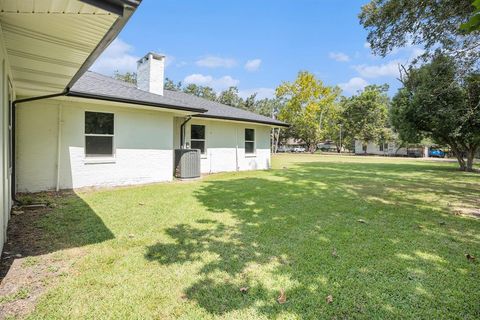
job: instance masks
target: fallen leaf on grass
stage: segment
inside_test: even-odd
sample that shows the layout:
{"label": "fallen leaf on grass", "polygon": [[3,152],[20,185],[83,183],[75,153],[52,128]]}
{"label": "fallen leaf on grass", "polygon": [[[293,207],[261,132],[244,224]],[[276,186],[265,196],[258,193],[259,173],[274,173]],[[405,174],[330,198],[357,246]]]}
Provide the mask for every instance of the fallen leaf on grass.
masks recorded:
{"label": "fallen leaf on grass", "polygon": [[249,287],[241,287],[240,290],[240,292],[245,293],[248,291]]}
{"label": "fallen leaf on grass", "polygon": [[472,255],[468,254],[464,255],[466,256],[467,260],[472,261],[472,262],[475,261],[475,257]]}
{"label": "fallen leaf on grass", "polygon": [[277,301],[279,304],[283,304],[285,303],[287,299],[286,296],[285,291],[282,287],[282,289],[280,289],[280,295],[277,299]]}
{"label": "fallen leaf on grass", "polygon": [[358,219],[357,222],[365,224],[366,222],[366,221],[362,219]]}
{"label": "fallen leaf on grass", "polygon": [[145,205],[145,203],[139,202],[138,205],[143,206]]}
{"label": "fallen leaf on grass", "polygon": [[331,304],[333,301],[333,296],[332,295],[328,295],[326,298],[326,300],[327,304]]}
{"label": "fallen leaf on grass", "polygon": [[335,247],[332,252],[332,256],[336,258],[337,256],[338,258],[338,255]]}

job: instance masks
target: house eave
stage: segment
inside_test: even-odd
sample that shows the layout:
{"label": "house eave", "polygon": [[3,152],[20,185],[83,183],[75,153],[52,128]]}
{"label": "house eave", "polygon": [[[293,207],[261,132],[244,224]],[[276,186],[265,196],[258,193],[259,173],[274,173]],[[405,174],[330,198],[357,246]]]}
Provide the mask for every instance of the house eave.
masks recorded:
{"label": "house eave", "polygon": [[[93,64],[96,60],[111,43],[115,39],[131,17],[142,0],[137,1],[120,1],[120,5],[124,2],[122,13],[118,17],[114,23],[102,39],[97,46],[88,57],[76,73],[69,82],[65,90],[69,90],[73,85]],[[104,9],[105,3],[109,5],[110,1],[88,0],[80,0],[93,5],[99,6],[97,7]]]}

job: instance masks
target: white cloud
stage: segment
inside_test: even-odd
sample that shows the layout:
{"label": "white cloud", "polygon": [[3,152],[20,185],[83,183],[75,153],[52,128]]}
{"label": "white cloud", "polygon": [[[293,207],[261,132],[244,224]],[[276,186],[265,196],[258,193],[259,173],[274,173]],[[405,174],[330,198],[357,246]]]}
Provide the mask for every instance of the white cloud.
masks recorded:
{"label": "white cloud", "polygon": [[175,67],[179,67],[180,68],[185,66],[189,64],[185,61],[181,61],[175,65],[177,66]]}
{"label": "white cloud", "polygon": [[412,47],[408,50],[410,51],[410,55],[409,60],[413,60],[417,58],[425,53],[425,50],[421,48],[417,47]]}
{"label": "white cloud", "polygon": [[216,56],[206,56],[196,61],[196,65],[198,66],[212,68],[220,68],[218,67],[229,68],[234,67],[237,63],[234,59],[228,58],[224,58]]}
{"label": "white cloud", "polygon": [[340,88],[346,93],[352,95],[350,94],[354,94],[358,91],[361,90],[366,86],[368,85],[368,82],[364,79],[360,77],[353,77],[355,78],[351,78],[348,82],[339,84]]}
{"label": "white cloud", "polygon": [[250,96],[255,93],[257,93],[256,97],[257,99],[272,98],[275,96],[275,89],[271,88],[259,87],[261,88],[254,88],[242,90],[239,90],[239,94],[242,98],[246,98]]}
{"label": "white cloud", "polygon": [[354,66],[354,69],[363,77],[367,78],[390,77],[398,77],[399,73],[399,64],[402,63],[398,60],[393,60],[384,64],[376,65],[365,65],[365,64]]}
{"label": "white cloud", "polygon": [[[90,69],[93,71],[112,76],[115,71],[119,71],[120,73],[131,72],[136,72],[137,66],[137,62],[141,57],[133,55],[134,47],[119,38],[116,38],[95,62]],[[175,57],[167,54],[160,53],[165,56],[165,66],[167,67],[175,61]]]}
{"label": "white cloud", "polygon": [[244,67],[246,70],[251,72],[256,71],[258,70],[262,62],[262,60],[260,59],[254,59],[252,60],[248,60],[245,65]]}
{"label": "white cloud", "polygon": [[350,57],[346,54],[341,52],[330,52],[329,55],[330,58],[336,61],[341,62],[346,62],[350,61]]}
{"label": "white cloud", "polygon": [[365,42],[364,44],[364,48],[369,49],[371,48],[371,46],[369,42]]}
{"label": "white cloud", "polygon": [[212,87],[217,92],[224,90],[232,86],[236,86],[239,84],[239,80],[235,79],[228,75],[219,78],[215,78],[209,75],[197,74],[191,74],[184,78],[183,82],[187,84],[195,84],[199,85]]}
{"label": "white cloud", "polygon": [[91,68],[91,70],[107,75],[111,75],[117,70],[122,73],[127,72],[136,72],[136,62],[140,57],[136,56],[132,54],[133,47],[119,38],[116,38],[110,45],[102,54],[96,61]]}

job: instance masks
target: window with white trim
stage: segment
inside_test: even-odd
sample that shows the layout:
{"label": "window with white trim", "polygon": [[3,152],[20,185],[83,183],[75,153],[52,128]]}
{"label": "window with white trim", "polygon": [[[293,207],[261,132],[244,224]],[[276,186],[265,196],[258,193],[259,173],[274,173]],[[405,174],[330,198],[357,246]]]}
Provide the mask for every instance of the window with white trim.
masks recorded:
{"label": "window with white trim", "polygon": [[255,152],[255,130],[253,129],[245,129],[245,154],[254,154]]}
{"label": "window with white trim", "polygon": [[200,149],[202,155],[206,155],[206,142],[205,137],[206,129],[204,125],[191,125],[191,149]]}
{"label": "window with white trim", "polygon": [[87,111],[85,113],[85,157],[113,157],[114,155],[113,141],[114,137],[114,113],[93,112]]}

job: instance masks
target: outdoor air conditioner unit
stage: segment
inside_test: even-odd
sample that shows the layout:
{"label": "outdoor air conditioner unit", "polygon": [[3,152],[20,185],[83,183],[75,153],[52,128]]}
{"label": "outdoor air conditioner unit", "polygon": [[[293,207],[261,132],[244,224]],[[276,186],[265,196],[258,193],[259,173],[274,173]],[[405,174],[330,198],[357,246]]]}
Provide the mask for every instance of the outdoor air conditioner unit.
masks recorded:
{"label": "outdoor air conditioner unit", "polygon": [[199,149],[175,149],[175,178],[186,179],[196,178],[200,177],[200,159],[201,157]]}

